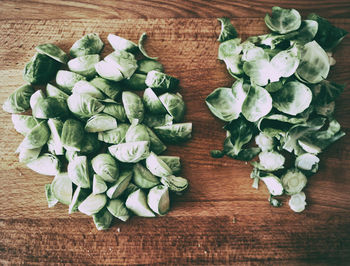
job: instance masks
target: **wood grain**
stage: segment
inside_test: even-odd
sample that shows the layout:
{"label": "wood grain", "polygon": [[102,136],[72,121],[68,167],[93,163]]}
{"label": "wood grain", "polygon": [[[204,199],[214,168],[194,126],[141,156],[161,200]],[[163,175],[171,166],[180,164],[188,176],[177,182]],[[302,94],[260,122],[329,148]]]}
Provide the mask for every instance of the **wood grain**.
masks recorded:
{"label": "wood grain", "polygon": [[322,16],[330,18],[350,18],[350,3],[346,0],[334,0],[330,1],[308,0],[310,1],[298,0],[293,1],[287,0],[261,0],[249,1],[241,0],[235,1],[215,0],[211,1],[201,0],[172,0],[168,1],[150,0],[117,0],[119,1],[109,0],[100,1],[88,0],[71,1],[61,0],[0,0],[0,19],[16,19],[20,18],[31,19],[79,19],[83,18],[92,19],[112,19],[159,18],[215,18],[223,16],[242,18],[251,17],[260,18],[271,11],[271,6],[280,6],[286,8],[299,8],[304,16],[312,12],[315,12]]}
{"label": "wood grain", "polygon": [[[95,229],[91,218],[80,214],[67,215],[67,206],[60,205],[48,210],[44,194],[44,184],[49,183],[52,177],[38,175],[19,163],[14,151],[22,138],[13,128],[9,114],[0,110],[0,196],[0,263],[29,264],[69,263],[102,264],[244,264],[346,264],[350,262],[350,160],[350,105],[350,92],[348,86],[338,102],[336,116],[348,135],[333,145],[322,154],[320,171],[312,177],[306,190],[308,204],[306,212],[296,214],[290,210],[286,199],[282,208],[274,209],[267,203],[268,193],[262,184],[258,190],[252,189],[250,177],[251,165],[226,158],[214,159],[209,156],[209,150],[221,147],[224,138],[223,123],[213,118],[204,103],[205,97],[214,89],[221,86],[230,86],[233,80],[228,75],[223,64],[216,59],[218,45],[216,41],[220,28],[215,18],[121,19],[3,20],[0,26],[0,104],[17,87],[23,83],[21,76],[23,66],[34,53],[33,49],[38,43],[53,42],[67,51],[74,41],[89,32],[98,32],[105,42],[108,33],[114,33],[135,41],[144,30],[148,33],[147,50],[152,55],[157,55],[165,67],[166,72],[180,79],[181,93],[189,107],[184,120],[194,122],[193,140],[179,146],[170,146],[166,154],[181,155],[184,176],[190,180],[190,190],[181,197],[172,198],[172,211],[165,217],[150,219],[134,217],[126,223],[116,222],[108,232],[99,232]],[[350,84],[350,39],[346,37],[337,50],[335,56],[337,63],[330,76],[333,81]],[[233,18],[233,23],[244,40],[248,36],[267,32],[262,19],[246,18]],[[350,18],[331,19],[337,25],[350,31]],[[103,54],[110,52],[108,44]],[[10,2],[2,0],[2,6]]]}

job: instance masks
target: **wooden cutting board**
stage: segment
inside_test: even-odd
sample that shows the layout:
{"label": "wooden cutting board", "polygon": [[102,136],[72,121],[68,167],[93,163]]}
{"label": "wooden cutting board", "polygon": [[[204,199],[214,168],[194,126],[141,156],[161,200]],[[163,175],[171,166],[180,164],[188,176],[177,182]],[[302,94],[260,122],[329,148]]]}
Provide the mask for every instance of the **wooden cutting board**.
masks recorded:
{"label": "wooden cutting board", "polygon": [[[183,167],[182,175],[190,180],[190,188],[184,195],[172,197],[172,208],[168,215],[154,219],[133,217],[126,223],[115,221],[110,230],[102,232],[96,230],[91,218],[77,213],[68,216],[67,206],[59,205],[48,210],[44,192],[44,185],[52,181],[52,177],[36,174],[19,163],[15,151],[22,138],[13,128],[10,115],[0,110],[0,263],[33,263],[146,264],[150,263],[173,264],[200,264],[265,263],[269,264],[332,263],[350,263],[350,116],[350,91],[348,86],[337,102],[336,116],[347,135],[333,145],[320,156],[321,161],[319,173],[311,177],[305,191],[307,196],[307,208],[302,214],[290,211],[286,197],[281,208],[272,208],[268,202],[268,191],[262,183],[258,191],[251,187],[252,183],[249,175],[252,168],[249,164],[227,158],[214,159],[209,156],[210,149],[220,149],[225,136],[222,123],[211,115],[203,101],[214,88],[232,85],[233,80],[227,73],[224,65],[217,60],[218,36],[220,28],[216,19],[175,18],[171,19],[83,20],[2,20],[0,27],[0,101],[1,105],[14,89],[23,84],[22,69],[34,53],[34,46],[43,43],[55,43],[67,52],[75,40],[90,32],[99,33],[106,45],[104,55],[111,51],[106,39],[108,33],[114,33],[136,42],[143,31],[148,33],[146,48],[150,55],[157,55],[166,72],[180,79],[180,91],[187,105],[185,120],[193,122],[193,139],[180,146],[169,146],[166,155],[180,155]],[[350,37],[347,37],[338,47],[334,56],[337,61],[330,74],[331,81],[350,84]],[[238,18],[231,20],[242,38],[267,32],[262,19]],[[336,25],[350,31],[350,19],[332,19]]]}

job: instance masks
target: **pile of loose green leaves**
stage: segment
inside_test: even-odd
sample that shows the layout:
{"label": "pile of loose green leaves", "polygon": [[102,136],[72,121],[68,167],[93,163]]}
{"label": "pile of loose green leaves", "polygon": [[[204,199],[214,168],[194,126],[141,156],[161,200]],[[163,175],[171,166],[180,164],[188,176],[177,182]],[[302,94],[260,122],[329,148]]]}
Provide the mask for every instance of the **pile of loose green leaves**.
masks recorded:
{"label": "pile of loose green leaves", "polygon": [[[306,204],[303,189],[306,185],[308,177],[317,172],[319,160],[317,155],[345,134],[334,117],[335,100],[344,89],[344,85],[340,85],[327,79],[330,68],[335,62],[331,55],[332,51],[348,32],[334,26],[327,20],[315,14],[310,14],[306,20],[302,20],[298,10],[273,7],[271,17],[268,13],[265,18],[266,25],[272,32],[264,35],[248,37],[243,43],[228,18],[218,18],[222,26],[219,39],[218,59],[225,63],[229,73],[236,79],[231,88],[216,88],[206,99],[206,104],[214,116],[228,123],[224,126],[227,134],[222,150],[211,150],[211,156],[218,158],[225,155],[238,160],[249,161],[258,155],[259,161],[251,162],[254,168],[251,174],[254,188],[258,188],[259,179],[265,183],[270,193],[269,203],[277,208],[282,203],[273,196],[292,195],[288,205],[296,212],[303,211]],[[295,159],[289,169],[285,169],[285,155]],[[257,147],[249,145],[254,136]]]}
{"label": "pile of loose green leaves", "polygon": [[[170,207],[169,191],[179,194],[188,187],[188,180],[177,175],[181,172],[180,156],[160,156],[167,148],[164,143],[179,143],[191,139],[192,123],[184,123],[185,105],[181,95],[176,93],[180,80],[163,73],[163,65],[148,55],[142,45],[147,35],[143,32],[138,45],[128,40],[113,34],[108,34],[108,41],[115,50],[101,60],[99,56],[105,45],[97,34],[88,34],[74,43],[70,50],[70,57],[62,50],[54,44],[44,44],[36,47],[37,52],[24,69],[24,80],[28,83],[15,90],[4,103],[3,109],[12,114],[14,129],[25,136],[18,148],[19,160],[37,173],[55,176],[51,184],[44,186],[49,207],[53,207],[57,202],[69,205],[69,214],[78,211],[92,216],[97,229],[102,230],[109,228],[114,216],[125,222],[132,213],[139,216],[150,217],[167,214]],[[144,90],[143,97],[137,95]]]}

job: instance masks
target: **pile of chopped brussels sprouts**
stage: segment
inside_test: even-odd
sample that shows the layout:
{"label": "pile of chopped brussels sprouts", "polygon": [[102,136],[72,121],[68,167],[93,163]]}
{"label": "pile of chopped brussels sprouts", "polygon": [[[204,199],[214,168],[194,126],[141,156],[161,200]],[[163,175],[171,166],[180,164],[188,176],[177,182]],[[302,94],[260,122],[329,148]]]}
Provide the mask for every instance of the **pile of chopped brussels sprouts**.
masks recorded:
{"label": "pile of chopped brussels sprouts", "polygon": [[[289,204],[293,211],[300,212],[306,208],[305,195],[303,191],[310,176],[317,172],[319,161],[318,154],[325,150],[329,145],[345,135],[334,116],[335,101],[344,89],[343,85],[327,80],[330,68],[336,62],[332,57],[332,51],[348,32],[334,26],[327,20],[315,14],[310,14],[304,21],[297,10],[272,7],[272,15],[266,14],[265,22],[271,33],[250,37],[243,42],[228,18],[218,18],[222,26],[219,39],[218,59],[225,63],[228,71],[236,80],[231,88],[221,87],[214,90],[206,99],[206,103],[213,115],[227,123],[224,127],[227,133],[222,150],[211,150],[211,156],[218,158],[225,155],[238,160],[249,161],[258,156],[258,160],[252,161],[253,169],[251,176],[255,189],[261,179],[266,185],[270,194],[269,202],[274,206],[281,206],[281,201],[273,197],[285,194],[292,195]],[[254,137],[258,148],[250,145]],[[292,158],[292,162],[286,162],[286,155]],[[291,163],[291,167],[286,170],[286,163]]]}
{"label": "pile of chopped brussels sprouts", "polygon": [[[24,79],[27,83],[14,91],[3,104],[3,109],[12,114],[12,119],[15,130],[25,136],[18,148],[19,160],[37,173],[54,176],[52,183],[45,186],[46,195],[49,208],[59,202],[69,206],[69,213],[79,211],[93,217],[97,229],[101,230],[109,228],[114,216],[125,222],[133,214],[146,217],[166,214],[170,209],[169,191],[179,194],[188,187],[188,180],[179,176],[181,169],[180,157],[159,155],[167,149],[165,143],[178,143],[191,139],[192,123],[184,123],[185,104],[181,95],[177,92],[179,80],[164,73],[162,64],[148,55],[143,47],[143,42],[147,36],[144,32],[137,44],[113,34],[108,34],[108,41],[115,50],[101,60],[100,53],[105,45],[97,34],[88,34],[74,43],[70,50],[70,57],[62,50],[54,44],[44,44],[36,47],[37,52],[24,69]],[[144,89],[143,96],[139,96]]]}

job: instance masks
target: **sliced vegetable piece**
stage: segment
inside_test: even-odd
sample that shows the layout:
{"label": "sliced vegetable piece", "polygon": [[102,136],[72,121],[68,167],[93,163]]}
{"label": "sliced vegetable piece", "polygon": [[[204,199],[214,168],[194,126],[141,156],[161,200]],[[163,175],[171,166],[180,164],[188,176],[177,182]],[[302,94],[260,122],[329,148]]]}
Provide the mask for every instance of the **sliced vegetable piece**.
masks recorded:
{"label": "sliced vegetable piece", "polygon": [[107,185],[102,177],[96,174],[95,173],[93,178],[92,193],[95,194],[100,194],[106,192],[108,188]]}
{"label": "sliced vegetable piece", "polygon": [[97,54],[89,54],[91,55],[86,55],[77,57],[68,61],[68,67],[70,71],[74,72],[86,77],[92,77],[96,75],[96,73],[95,64],[99,62],[101,57]]}
{"label": "sliced vegetable piece", "polygon": [[159,138],[165,142],[173,143],[177,143],[182,142],[189,140],[192,136],[192,123],[188,122],[186,123],[180,123],[169,125],[162,126],[158,126],[153,128],[154,133],[156,133]]}
{"label": "sliced vegetable piece", "polygon": [[70,94],[72,90],[72,89],[77,82],[81,80],[85,80],[86,78],[80,74],[65,70],[60,70],[57,72],[56,79],[56,83],[60,89],[62,89],[65,93]]}
{"label": "sliced vegetable piece", "polygon": [[127,187],[132,177],[133,173],[132,171],[128,170],[122,170],[118,179],[115,183],[113,183],[111,187],[107,190],[106,195],[111,199],[112,199],[116,198],[122,194]]}
{"label": "sliced vegetable piece", "polygon": [[134,213],[139,216],[146,217],[155,217],[155,215],[152,211],[147,204],[146,196],[144,192],[140,189],[139,189],[129,195],[125,203],[126,207],[132,211]]}
{"label": "sliced vegetable piece", "polygon": [[280,111],[294,116],[305,111],[309,107],[312,100],[312,93],[310,89],[305,85],[300,82],[296,81],[291,81],[284,84],[283,88],[273,95],[273,106]]}
{"label": "sliced vegetable piece", "polygon": [[101,194],[93,195],[95,194],[91,194],[78,206],[78,210],[83,213],[90,216],[97,213],[105,206],[107,202],[107,198],[105,194]]}
{"label": "sliced vegetable piece", "polygon": [[161,159],[154,153],[152,151],[149,156],[146,159],[146,166],[149,171],[154,175],[160,177],[172,175],[173,173],[169,166]]}
{"label": "sliced vegetable piece", "polygon": [[62,49],[55,45],[50,43],[46,44],[42,44],[35,47],[35,48],[39,53],[44,54],[63,64],[66,64],[68,60],[68,56]]}
{"label": "sliced vegetable piece", "polygon": [[80,39],[76,41],[73,45],[70,50],[70,55],[73,57],[77,57],[92,54],[99,54],[103,48],[104,44],[97,33],[91,33],[84,36]]}
{"label": "sliced vegetable piece", "polygon": [[68,119],[64,122],[62,130],[61,139],[62,144],[66,150],[71,150],[80,151],[82,146],[82,142],[84,134],[84,129],[82,124],[80,121],[73,119]]}
{"label": "sliced vegetable piece", "polygon": [[89,196],[90,190],[88,189],[81,188],[79,185],[75,190],[70,204],[68,213],[70,214],[78,211],[78,206]]}
{"label": "sliced vegetable piece", "polygon": [[148,71],[147,76],[145,82],[147,86],[153,89],[156,94],[161,94],[166,92],[175,90],[178,86],[180,81],[176,78],[161,72],[154,70],[153,70],[149,72]]}
{"label": "sliced vegetable piece", "polygon": [[125,51],[130,52],[132,53],[137,51],[138,49],[138,45],[133,42],[124,38],[121,37],[114,34],[108,34],[107,38],[109,42],[114,50]]}
{"label": "sliced vegetable piece", "polygon": [[37,125],[40,123],[40,120],[35,118],[32,116],[28,115],[12,114],[11,118],[14,127],[17,132],[25,136]]}
{"label": "sliced vegetable piece", "polygon": [[299,66],[296,71],[296,76],[303,82],[314,84],[318,83],[327,78],[330,69],[330,65],[328,57],[326,53],[323,49],[316,41],[312,41],[304,45],[304,46],[301,50],[301,54],[300,56],[301,60]]}
{"label": "sliced vegetable piece", "polygon": [[251,86],[248,94],[244,101],[243,105],[242,106],[242,113],[247,120],[251,122],[255,122],[257,121],[262,117],[266,115],[271,111],[272,107],[272,99],[270,95],[265,89],[261,87],[256,85],[257,86]]}
{"label": "sliced vegetable piece", "polygon": [[127,130],[128,132],[129,125],[124,123],[118,123],[118,125],[116,129],[114,129],[98,133],[98,139],[101,141],[112,144],[119,144],[123,142],[124,142],[126,134]]}
{"label": "sliced vegetable piece", "polygon": [[169,211],[170,207],[170,203],[168,187],[163,185],[159,185],[157,186],[152,188],[148,193],[147,198],[147,202],[150,208],[156,213],[160,215],[164,215]]}
{"label": "sliced vegetable piece", "polygon": [[105,57],[104,60],[105,61],[112,64],[115,67],[122,73],[123,77],[129,79],[133,74],[137,68],[137,62],[134,55],[128,52],[119,50],[116,50],[110,54]]}
{"label": "sliced vegetable piece", "polygon": [[71,179],[69,177],[67,172],[63,172],[65,173],[61,173],[57,174],[51,184],[51,189],[54,196],[59,202],[64,204],[69,205],[71,202],[73,191]]}
{"label": "sliced vegetable piece", "polygon": [[45,175],[55,176],[60,171],[61,165],[60,161],[59,160],[56,156],[49,153],[44,153],[36,159],[31,161],[26,164],[28,168],[40,174]]}
{"label": "sliced vegetable piece", "polygon": [[160,159],[166,163],[175,175],[180,173],[181,171],[181,166],[180,157],[178,156],[166,156],[162,155],[164,156],[158,156]]}
{"label": "sliced vegetable piece", "polygon": [[289,201],[289,205],[291,209],[295,212],[302,212],[305,208],[306,204],[306,200],[305,202],[306,197],[304,192],[299,192],[299,193],[292,195]]}
{"label": "sliced vegetable piece", "polygon": [[283,34],[299,29],[299,28],[301,24],[301,17],[298,11],[294,9],[286,9],[275,6],[273,7],[272,8],[272,12],[271,16],[268,14],[266,14],[265,19],[266,26],[271,30],[278,33]]}
{"label": "sliced vegetable piece", "polygon": [[39,85],[44,84],[48,82],[54,78],[59,68],[59,62],[44,54],[36,53],[26,65],[24,69],[24,71],[23,76],[24,80],[31,84],[35,85]]}
{"label": "sliced vegetable piece", "polygon": [[50,208],[55,206],[58,202],[58,201],[54,196],[52,192],[51,185],[52,184],[45,184],[45,193],[48,204],[49,209]]}
{"label": "sliced vegetable piece", "polygon": [[88,132],[100,132],[118,128],[117,127],[117,122],[115,118],[107,114],[95,114],[87,120],[85,127],[85,131]]}
{"label": "sliced vegetable piece", "polygon": [[276,176],[270,173],[260,177],[260,179],[264,182],[268,189],[271,195],[277,196],[283,194],[283,187],[280,179]]}
{"label": "sliced vegetable piece", "polygon": [[149,142],[147,141],[137,141],[135,142],[123,143],[115,145],[110,146],[108,149],[111,154],[117,159],[122,162],[131,163],[135,163],[140,161],[148,157],[149,153]]}
{"label": "sliced vegetable piece", "polygon": [[170,191],[176,192],[178,193],[183,191],[187,189],[188,185],[188,180],[182,177],[171,175],[167,175],[169,176],[162,176],[160,182],[165,186],[169,187]]}
{"label": "sliced vegetable piece", "polygon": [[146,189],[152,188],[160,183],[159,179],[153,175],[150,171],[141,164],[140,163],[136,163],[133,167],[133,183],[135,183],[138,187]]}
{"label": "sliced vegetable piece", "polygon": [[13,113],[13,114],[17,113],[21,113],[29,109],[30,107],[30,99],[32,95],[35,91],[32,86],[28,85],[23,85],[15,90],[5,101],[3,105],[3,110],[9,113]]}
{"label": "sliced vegetable piece", "polygon": [[159,72],[163,72],[164,70],[163,65],[157,61],[149,59],[140,59],[142,60],[138,60],[138,67],[136,71],[136,72],[146,74],[151,71],[154,70],[158,71]]}
{"label": "sliced vegetable piece", "polygon": [[206,99],[206,103],[211,112],[217,117],[222,120],[228,122],[238,118],[242,110],[242,106],[245,99],[247,95],[243,88],[243,80],[239,80],[234,83],[233,88],[218,88],[211,93]]}
{"label": "sliced vegetable piece", "polygon": [[126,115],[129,120],[131,124],[136,124],[141,123],[144,117],[144,106],[142,101],[140,97],[136,94],[129,91],[124,91],[122,94],[122,101],[125,109]]}
{"label": "sliced vegetable piece", "polygon": [[90,183],[89,169],[88,165],[87,158],[86,156],[76,156],[73,160],[68,163],[68,167],[67,168],[69,177],[74,184],[83,188],[90,188],[91,184]]}
{"label": "sliced vegetable piece", "polygon": [[300,171],[296,169],[289,169],[281,178],[282,183],[283,187],[286,192],[286,194],[291,195],[301,192],[306,185],[307,181],[307,179],[305,175]]}
{"label": "sliced vegetable piece", "polygon": [[67,100],[68,108],[72,113],[81,118],[89,118],[94,115],[100,113],[104,109],[104,105],[102,104],[96,99],[86,94],[79,94],[73,93]]}
{"label": "sliced vegetable piece", "polygon": [[151,88],[147,88],[144,92],[143,97],[143,101],[145,109],[149,112],[153,114],[159,114],[166,113],[167,111],[158,97],[155,93]]}
{"label": "sliced vegetable piece", "polygon": [[100,153],[91,160],[91,163],[94,170],[99,176],[101,178],[105,181],[109,182],[113,182],[117,180],[119,176],[119,167],[117,161],[110,154],[104,153]]}
{"label": "sliced vegetable piece", "polygon": [[95,225],[98,230],[107,230],[110,226],[112,222],[113,218],[112,214],[105,208],[104,208],[99,211],[99,212],[92,215],[93,216],[93,220]]}
{"label": "sliced vegetable piece", "polygon": [[108,211],[115,217],[125,222],[129,219],[130,215],[130,214],[127,208],[126,207],[124,202],[119,199],[113,199],[108,202],[107,207]]}

